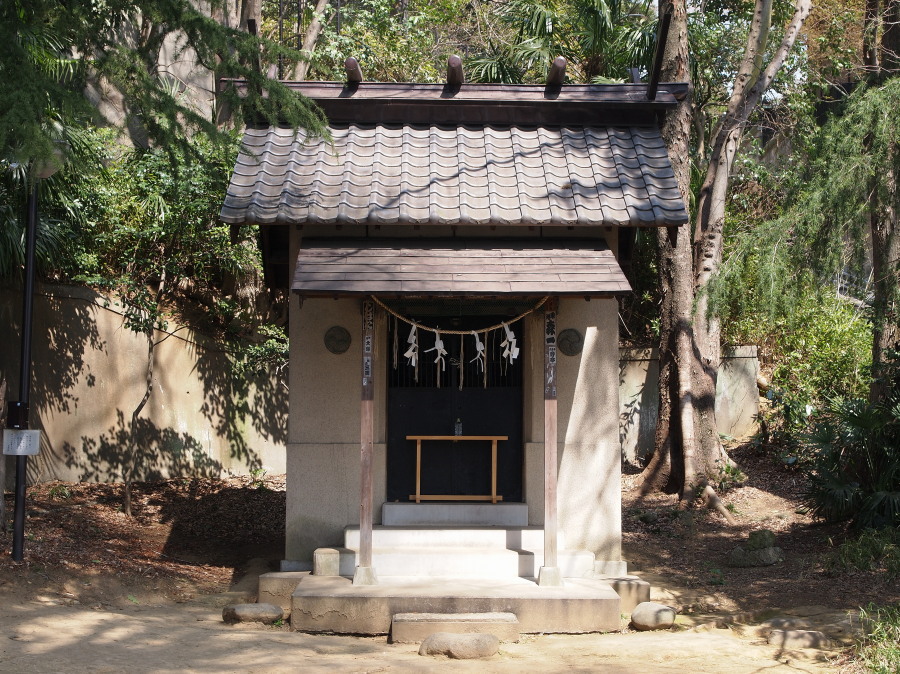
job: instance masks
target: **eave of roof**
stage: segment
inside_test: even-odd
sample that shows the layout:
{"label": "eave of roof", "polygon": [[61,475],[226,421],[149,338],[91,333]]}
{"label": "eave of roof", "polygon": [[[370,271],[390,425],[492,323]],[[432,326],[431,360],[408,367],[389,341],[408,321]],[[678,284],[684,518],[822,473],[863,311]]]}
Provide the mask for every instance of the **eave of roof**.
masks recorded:
{"label": "eave of roof", "polygon": [[305,240],[299,252],[292,285],[292,291],[304,296],[342,296],[377,295],[383,297],[424,296],[452,297],[569,295],[589,297],[606,297],[630,293],[631,289],[614,256],[602,240],[502,240],[419,239],[403,240],[379,239],[334,239],[330,240]]}
{"label": "eave of roof", "polygon": [[[562,125],[566,124],[615,125],[647,125],[661,123],[666,111],[673,108],[687,93],[688,85],[684,83],[662,83],[654,100],[647,99],[647,84],[604,84],[549,86],[539,85],[466,84],[455,87],[442,84],[362,82],[358,83],[323,82],[282,82],[287,86],[317,103],[331,122],[431,124],[501,124]],[[246,81],[225,79],[223,86],[235,86],[239,91],[246,88]]]}

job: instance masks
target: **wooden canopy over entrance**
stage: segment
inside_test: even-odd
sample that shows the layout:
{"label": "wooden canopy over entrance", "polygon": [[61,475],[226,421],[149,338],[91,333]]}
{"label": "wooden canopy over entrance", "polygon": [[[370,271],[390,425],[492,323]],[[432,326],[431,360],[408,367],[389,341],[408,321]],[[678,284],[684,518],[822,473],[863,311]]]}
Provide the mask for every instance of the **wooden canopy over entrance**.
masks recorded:
{"label": "wooden canopy over entrance", "polygon": [[501,240],[422,239],[412,240],[382,239],[309,239],[304,242],[298,256],[291,289],[302,296],[373,295],[388,297],[409,295],[468,296],[498,295],[535,296],[549,295],[610,296],[628,293],[632,290],[612,253],[603,240],[549,240],[545,239]]}

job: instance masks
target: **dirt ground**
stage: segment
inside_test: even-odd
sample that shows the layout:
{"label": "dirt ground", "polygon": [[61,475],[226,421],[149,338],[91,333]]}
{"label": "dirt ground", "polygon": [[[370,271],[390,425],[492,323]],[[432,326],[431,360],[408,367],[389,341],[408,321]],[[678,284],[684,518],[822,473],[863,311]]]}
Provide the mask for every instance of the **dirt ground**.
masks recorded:
{"label": "dirt ground", "polygon": [[[275,569],[283,554],[284,476],[224,480],[179,480],[137,485],[133,519],[120,514],[121,486],[53,483],[30,487],[24,563],[10,559],[11,534],[0,535],[0,672],[291,672],[298,671],[389,672],[419,671],[538,672],[822,672],[854,669],[847,650],[854,629],[847,615],[870,602],[900,602],[900,590],[877,573],[828,575],[821,556],[844,538],[843,528],[816,524],[797,510],[801,476],[778,466],[750,444],[732,451],[749,478],[742,485],[722,492],[738,523],[729,527],[719,515],[699,508],[680,510],[674,496],[638,496],[638,474],[623,475],[624,555],[631,571],[652,582],[653,598],[675,607],[680,615],[672,631],[641,633],[628,629],[626,615],[619,633],[583,635],[528,635],[516,644],[502,644],[500,654],[488,660],[467,662],[419,657],[415,646],[388,643],[387,639],[293,633],[285,627],[227,626],[220,619],[223,605],[254,599],[258,574]],[[754,529],[772,529],[786,560],[771,567],[740,569],[726,566],[727,553]],[[825,631],[832,645],[824,649],[796,649],[766,642],[771,628],[782,626]],[[10,519],[13,499],[6,495]]]}

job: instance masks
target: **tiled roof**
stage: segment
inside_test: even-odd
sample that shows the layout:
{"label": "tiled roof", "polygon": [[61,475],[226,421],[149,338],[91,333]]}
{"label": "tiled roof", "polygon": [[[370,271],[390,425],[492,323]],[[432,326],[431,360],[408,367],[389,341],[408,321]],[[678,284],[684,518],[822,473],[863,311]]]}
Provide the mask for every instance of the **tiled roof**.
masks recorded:
{"label": "tiled roof", "polygon": [[309,139],[286,128],[247,129],[244,139],[246,150],[240,154],[221,213],[225,223],[292,224],[394,224],[588,226],[672,226],[688,220],[662,137],[654,126],[616,127],[571,126],[567,127],[401,125],[397,124],[332,124],[333,146],[320,139]]}
{"label": "tiled roof", "polygon": [[304,240],[299,253],[291,288],[302,295],[332,295],[373,294],[385,296],[410,295],[460,295],[464,296],[570,294],[581,296],[607,296],[630,293],[630,287],[610,250],[602,240],[474,240],[421,238],[413,240],[367,239]]}

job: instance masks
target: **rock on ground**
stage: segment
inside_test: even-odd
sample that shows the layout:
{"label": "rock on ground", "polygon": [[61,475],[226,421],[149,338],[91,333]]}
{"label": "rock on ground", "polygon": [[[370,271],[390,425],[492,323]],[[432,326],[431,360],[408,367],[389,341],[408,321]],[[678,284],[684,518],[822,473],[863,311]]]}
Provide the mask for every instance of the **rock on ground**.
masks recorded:
{"label": "rock on ground", "polygon": [[283,618],[283,611],[281,607],[266,603],[252,604],[238,604],[226,606],[222,613],[223,621],[227,623],[254,622],[267,624],[271,624]]}
{"label": "rock on ground", "polygon": [[823,632],[814,630],[773,630],[769,636],[768,640],[768,644],[785,649],[810,648],[828,648],[832,645],[830,641]]}
{"label": "rock on ground", "polygon": [[631,622],[636,629],[641,631],[667,629],[671,627],[675,622],[676,612],[672,607],[654,602],[642,602],[635,607],[631,614]]}
{"label": "rock on ground", "polygon": [[771,530],[764,529],[760,530],[751,531],[748,536],[748,540],[744,547],[748,550],[761,550],[767,548],[771,548],[775,547],[775,534]]}
{"label": "rock on ground", "polygon": [[740,546],[736,546],[732,551],[729,557],[729,564],[733,567],[754,567],[769,566],[784,560],[784,554],[780,547],[771,547],[756,549],[751,549]]}
{"label": "rock on ground", "polygon": [[419,655],[443,655],[455,659],[466,659],[485,658],[495,655],[499,649],[499,640],[495,635],[482,633],[458,634],[443,632],[437,632],[427,637],[422,643],[419,650]]}

